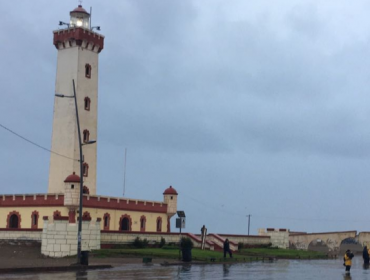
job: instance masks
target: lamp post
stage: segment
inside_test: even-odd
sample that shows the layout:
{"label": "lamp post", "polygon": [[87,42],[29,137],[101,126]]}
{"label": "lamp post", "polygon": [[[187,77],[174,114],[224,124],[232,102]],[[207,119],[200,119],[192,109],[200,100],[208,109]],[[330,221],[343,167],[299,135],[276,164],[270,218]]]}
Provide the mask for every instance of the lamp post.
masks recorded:
{"label": "lamp post", "polygon": [[83,145],[92,144],[96,142],[95,140],[92,140],[85,143],[82,143],[80,130],[80,125],[78,111],[76,92],[75,87],[75,83],[74,79],[72,80],[73,84],[73,91],[74,95],[72,96],[66,96],[62,94],[55,94],[56,97],[67,98],[74,98],[75,103],[76,117],[78,133],[79,149],[80,174],[80,187],[79,208],[79,212],[78,231],[77,262],[79,264],[81,264],[81,241],[82,223],[83,193],[83,160],[82,147]]}
{"label": "lamp post", "polygon": [[248,219],[248,235],[249,237],[250,223],[250,219],[251,215],[249,215],[251,214],[247,215]]}

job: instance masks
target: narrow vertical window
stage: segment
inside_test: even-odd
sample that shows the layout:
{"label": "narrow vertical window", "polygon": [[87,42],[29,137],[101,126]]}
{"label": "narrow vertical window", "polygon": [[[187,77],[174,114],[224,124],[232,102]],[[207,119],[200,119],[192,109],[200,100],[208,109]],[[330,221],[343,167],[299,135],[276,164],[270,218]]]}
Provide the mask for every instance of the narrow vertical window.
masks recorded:
{"label": "narrow vertical window", "polygon": [[163,218],[159,217],[158,216],[156,224],[156,228],[157,232],[161,232],[162,230],[162,219]]}
{"label": "narrow vertical window", "polygon": [[90,110],[90,107],[91,101],[89,97],[85,97],[84,102],[84,109],[88,111]]}
{"label": "narrow vertical window", "polygon": [[88,173],[89,165],[87,163],[83,163],[83,175],[84,177],[88,177]]}
{"label": "narrow vertical window", "polygon": [[87,78],[91,78],[91,65],[90,64],[86,64],[85,67],[85,77]]}
{"label": "narrow vertical window", "polygon": [[89,131],[85,129],[83,132],[83,142],[85,143],[89,142],[89,135],[90,135]]}
{"label": "narrow vertical window", "polygon": [[33,211],[31,215],[31,228],[33,229],[37,229],[38,227],[38,221],[39,215],[38,211]]}
{"label": "narrow vertical window", "polygon": [[103,218],[104,224],[104,230],[109,230],[110,224],[110,215],[109,213],[105,213]]}
{"label": "narrow vertical window", "polygon": [[146,218],[143,214],[143,216],[141,216],[140,221],[140,230],[141,232],[145,232],[146,228]]}

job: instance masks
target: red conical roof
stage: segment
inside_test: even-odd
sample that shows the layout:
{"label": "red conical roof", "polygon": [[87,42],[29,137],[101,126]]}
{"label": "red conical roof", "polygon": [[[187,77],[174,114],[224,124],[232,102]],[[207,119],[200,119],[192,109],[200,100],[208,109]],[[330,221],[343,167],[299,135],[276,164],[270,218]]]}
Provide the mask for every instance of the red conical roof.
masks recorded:
{"label": "red conical roof", "polygon": [[83,5],[77,5],[79,6],[69,13],[76,13],[74,12],[79,13],[83,13],[89,15],[89,13],[81,6]]}
{"label": "red conical roof", "polygon": [[166,195],[170,195],[170,194],[174,195],[178,195],[177,191],[171,186],[165,190],[163,194]]}
{"label": "red conical roof", "polygon": [[79,183],[80,181],[80,177],[73,172],[74,173],[70,175],[63,181],[66,183]]}

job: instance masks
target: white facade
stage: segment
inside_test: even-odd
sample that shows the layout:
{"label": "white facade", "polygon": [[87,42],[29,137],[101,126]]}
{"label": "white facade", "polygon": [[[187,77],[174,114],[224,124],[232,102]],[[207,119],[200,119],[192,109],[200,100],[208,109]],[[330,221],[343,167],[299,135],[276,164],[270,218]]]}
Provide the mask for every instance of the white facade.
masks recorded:
{"label": "white facade", "polygon": [[[73,96],[73,81],[74,79],[75,85],[80,123],[81,136],[82,142],[84,139],[84,131],[87,130],[89,135],[89,140],[97,140],[97,112],[98,90],[98,55],[102,48],[104,37],[88,29],[80,28],[67,28],[69,29],[59,30],[54,32],[54,44],[58,50],[57,67],[55,93],[67,96]],[[54,106],[53,126],[51,150],[59,155],[51,153],[49,175],[49,180],[48,193],[63,193],[65,188],[64,181],[66,177],[74,172],[80,175],[79,156],[79,145],[74,98],[67,98],[55,97]],[[92,195],[96,194],[96,173],[97,151],[97,143],[83,146],[84,163],[88,165],[87,176],[84,176],[84,184]],[[85,108],[85,97],[90,100],[89,110]],[[89,74],[86,73],[86,68],[89,68]]]}

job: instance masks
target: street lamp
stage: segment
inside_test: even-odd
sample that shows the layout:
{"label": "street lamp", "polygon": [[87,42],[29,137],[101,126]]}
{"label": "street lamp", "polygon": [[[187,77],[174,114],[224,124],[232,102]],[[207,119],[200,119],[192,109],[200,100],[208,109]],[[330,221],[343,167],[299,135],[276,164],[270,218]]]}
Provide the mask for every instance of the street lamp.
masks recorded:
{"label": "street lamp", "polygon": [[80,126],[78,111],[76,92],[75,87],[75,83],[74,79],[72,80],[73,84],[73,91],[74,95],[72,96],[66,96],[62,94],[55,94],[56,97],[67,98],[74,98],[75,103],[76,117],[78,132],[79,148],[80,158],[79,156],[80,168],[80,188],[79,209],[78,234],[78,245],[77,260],[78,264],[81,264],[81,242],[82,222],[83,192],[83,161],[82,146],[85,145],[92,144],[96,142],[96,140],[92,140],[85,143],[82,143],[81,139]]}

